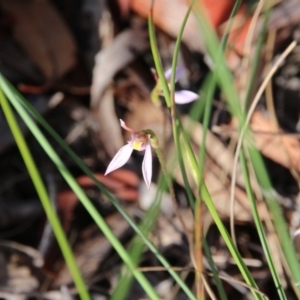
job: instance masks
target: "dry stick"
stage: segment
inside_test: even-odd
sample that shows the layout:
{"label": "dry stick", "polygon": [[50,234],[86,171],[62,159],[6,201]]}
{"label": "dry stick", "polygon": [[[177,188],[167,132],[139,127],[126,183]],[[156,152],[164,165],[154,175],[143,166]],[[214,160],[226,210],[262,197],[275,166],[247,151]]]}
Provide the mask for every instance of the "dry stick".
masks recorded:
{"label": "dry stick", "polygon": [[[205,274],[201,274],[202,276],[202,281],[205,288],[211,300],[217,300],[217,299],[213,291],[204,275]],[[202,297],[201,299],[203,299]]]}
{"label": "dry stick", "polygon": [[[234,211],[235,197],[235,193],[236,175],[239,155],[241,148],[244,136],[250,122],[250,120],[261,97],[268,83],[279,67],[284,60],[297,45],[296,41],[293,41],[286,49],[281,55],[267,75],[256,94],[247,114],[247,116],[240,133],[234,158],[231,186],[230,195],[230,206],[233,212]],[[232,221],[233,219],[232,217],[230,220],[231,233],[232,235],[234,232],[234,225]],[[234,241],[235,243],[235,238]]]}
{"label": "dry stick", "polygon": [[[277,136],[285,136],[294,137],[298,139],[300,139],[300,133],[284,132],[278,131],[280,132],[274,132],[259,130],[254,130],[253,129],[252,134],[258,136],[258,135]],[[238,131],[237,129],[230,128],[223,128],[219,126],[215,126],[212,128],[212,132],[227,137],[232,137],[237,135]]]}
{"label": "dry stick", "polygon": [[[205,283],[203,279],[204,277],[202,245],[203,231],[203,223],[201,219],[203,208],[203,204],[201,198],[200,198],[195,202],[196,204],[199,200],[200,201],[199,205],[195,205],[194,231],[193,242],[194,248],[193,246],[195,264],[196,280],[197,299],[203,299],[204,297],[204,291],[203,286],[204,288]],[[208,291],[207,287],[205,286],[207,290]],[[200,197],[200,195],[197,196]]]}
{"label": "dry stick", "polygon": [[[219,274],[218,276],[223,280],[228,282],[235,283],[247,288],[247,289],[252,290],[259,294],[267,300],[269,300],[268,296],[262,292],[258,289],[247,284],[243,282],[228,276],[223,275]],[[213,273],[209,273],[211,272],[207,273],[209,276],[213,277]]]}

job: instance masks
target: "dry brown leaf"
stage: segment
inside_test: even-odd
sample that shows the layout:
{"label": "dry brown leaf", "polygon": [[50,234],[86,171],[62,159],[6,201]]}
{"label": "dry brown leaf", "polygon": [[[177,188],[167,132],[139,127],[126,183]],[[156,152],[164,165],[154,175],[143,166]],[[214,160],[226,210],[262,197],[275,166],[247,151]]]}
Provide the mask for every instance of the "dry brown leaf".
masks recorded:
{"label": "dry brown leaf", "polygon": [[279,132],[274,124],[260,112],[256,111],[253,115],[251,122],[251,127],[254,132],[256,132],[254,136],[255,138],[256,144],[262,154],[281,165],[287,168],[291,168],[292,167],[299,172],[300,170],[300,148],[299,137],[292,136],[288,135],[284,135],[284,133],[281,129]]}

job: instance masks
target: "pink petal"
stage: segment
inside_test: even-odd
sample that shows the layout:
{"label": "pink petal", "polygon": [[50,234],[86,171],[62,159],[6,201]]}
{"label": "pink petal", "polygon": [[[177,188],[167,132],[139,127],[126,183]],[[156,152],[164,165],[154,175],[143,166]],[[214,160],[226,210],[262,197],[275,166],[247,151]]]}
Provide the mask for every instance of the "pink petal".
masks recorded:
{"label": "pink petal", "polygon": [[145,151],[144,159],[142,165],[142,171],[144,180],[148,188],[150,187],[152,175],[152,157],[151,148],[150,144],[146,146]]}
{"label": "pink petal", "polygon": [[136,133],[135,132],[132,128],[128,127],[122,119],[120,119],[120,123],[121,127],[128,131],[132,133]]}
{"label": "pink petal", "polygon": [[[180,66],[176,68],[175,81],[179,81],[178,80],[182,75],[185,70],[185,68],[186,67]],[[171,76],[172,70],[171,68],[167,70],[164,74],[167,81],[170,81],[171,80]]]}
{"label": "pink petal", "polygon": [[186,90],[183,90],[175,92],[174,99],[175,103],[178,104],[186,104],[191,102],[194,101],[199,98],[199,95],[193,92]]}
{"label": "pink petal", "polygon": [[130,157],[132,153],[133,149],[129,144],[128,144],[120,148],[120,149],[116,154],[108,166],[106,171],[104,175],[106,175],[111,172],[121,167],[127,162]]}

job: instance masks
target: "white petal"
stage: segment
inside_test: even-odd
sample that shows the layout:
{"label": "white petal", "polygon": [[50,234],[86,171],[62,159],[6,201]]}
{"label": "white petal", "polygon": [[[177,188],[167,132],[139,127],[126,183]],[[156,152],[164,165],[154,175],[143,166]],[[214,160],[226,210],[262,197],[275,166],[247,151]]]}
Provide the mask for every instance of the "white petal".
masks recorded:
{"label": "white petal", "polygon": [[[178,80],[182,75],[185,70],[185,67],[181,66],[177,67],[176,66],[175,82],[179,81]],[[167,81],[170,81],[171,79],[172,70],[171,68],[166,71],[165,72],[164,74]]]}
{"label": "white petal", "polygon": [[170,81],[171,77],[172,69],[170,68],[167,70],[166,70],[164,74],[167,81]]}
{"label": "white petal", "polygon": [[142,167],[142,171],[144,179],[145,182],[148,188],[150,187],[152,175],[152,157],[151,148],[150,144],[148,145],[147,145],[145,149],[145,153],[143,162]]}
{"label": "white petal", "polygon": [[132,145],[127,144],[121,148],[120,149],[116,154],[108,166],[106,171],[104,175],[106,175],[111,172],[121,167],[127,162],[130,157],[132,153],[133,149],[131,146]]}
{"label": "white petal", "polygon": [[134,133],[134,130],[126,125],[124,121],[121,119],[119,119],[121,127],[128,131],[132,133]]}
{"label": "white petal", "polygon": [[175,92],[174,99],[175,103],[178,104],[186,104],[191,102],[194,101],[199,98],[199,95],[193,92],[186,90],[183,90]]}

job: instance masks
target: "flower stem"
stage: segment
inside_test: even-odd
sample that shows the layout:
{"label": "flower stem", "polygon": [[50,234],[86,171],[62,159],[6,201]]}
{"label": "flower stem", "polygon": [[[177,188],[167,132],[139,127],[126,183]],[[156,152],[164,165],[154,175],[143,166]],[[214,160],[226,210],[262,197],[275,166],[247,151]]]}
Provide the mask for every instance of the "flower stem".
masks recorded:
{"label": "flower stem", "polygon": [[164,159],[163,154],[159,146],[159,143],[157,138],[155,134],[152,130],[147,129],[142,131],[146,133],[151,136],[150,137],[151,145],[155,150],[161,166],[163,174],[167,182],[168,187],[172,200],[176,216],[177,216],[180,221],[185,232],[186,233],[189,240],[191,235],[179,211],[178,205],[177,203],[175,194],[172,182],[168,172],[167,171],[166,163]]}
{"label": "flower stem", "polygon": [[197,221],[195,227],[201,227],[196,229],[194,234],[189,230],[184,221],[180,213],[175,194],[171,178],[167,170],[166,163],[162,152],[159,146],[158,140],[155,134],[152,130],[148,129],[141,132],[150,136],[151,145],[155,150],[161,166],[162,172],[167,182],[168,187],[173,204],[174,209],[176,216],[179,220],[186,235],[189,245],[190,252],[190,256],[192,260],[196,270],[196,283],[197,295],[201,296],[196,299],[203,299],[203,287],[201,283],[202,282],[201,278],[203,270],[202,257],[202,247],[201,243],[202,237],[202,224],[200,220],[201,212],[199,212]]}

